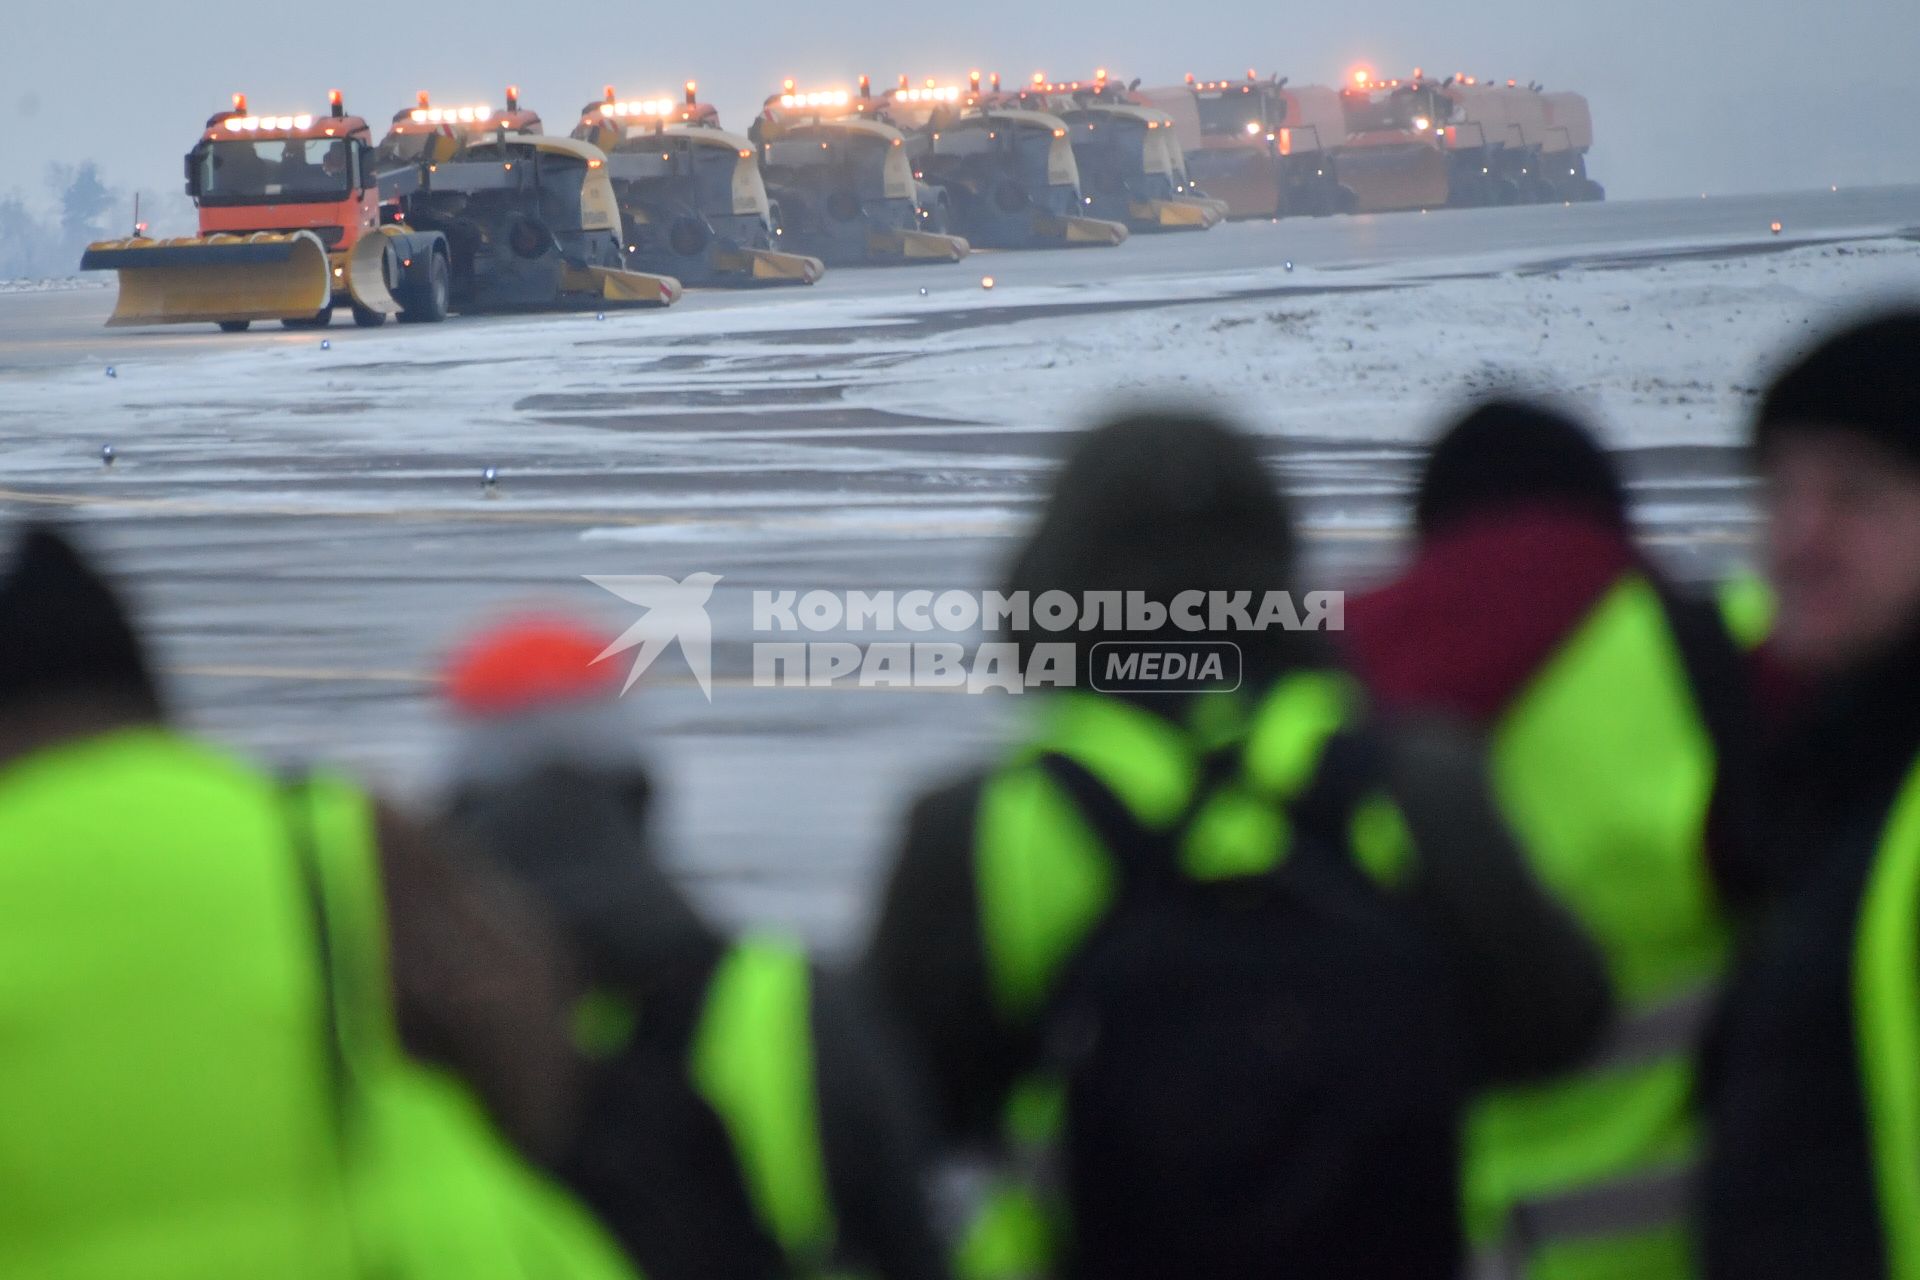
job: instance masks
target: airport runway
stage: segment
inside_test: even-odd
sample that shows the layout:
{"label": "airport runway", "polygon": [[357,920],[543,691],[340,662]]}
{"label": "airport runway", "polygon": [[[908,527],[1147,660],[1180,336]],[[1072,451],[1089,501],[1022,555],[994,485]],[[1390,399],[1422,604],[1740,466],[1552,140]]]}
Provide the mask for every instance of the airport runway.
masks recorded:
{"label": "airport runway", "polygon": [[[699,292],[666,313],[457,319],[442,327],[353,330],[309,333],[102,329],[111,290],[0,295],[0,517],[78,517],[148,610],[183,711],[206,731],[281,761],[336,760],[413,799],[428,797],[451,735],[432,702],[432,673],[458,635],[511,607],[547,603],[622,629],[636,612],[581,575],[714,572],[715,692],[709,705],[676,661],[634,695],[633,709],[665,779],[665,835],[679,866],[730,915],[790,924],[833,950],[852,945],[899,815],[915,787],[977,756],[1021,709],[1015,699],[921,691],[751,688],[751,592],[989,587],[1078,419],[1055,383],[1093,395],[1107,356],[1087,334],[1192,326],[1138,362],[1170,387],[1241,363],[1232,344],[1267,326],[1299,371],[1279,387],[1263,447],[1309,528],[1311,586],[1360,582],[1392,556],[1425,403],[1345,428],[1318,406],[1361,404],[1369,379],[1402,396],[1391,345],[1341,374],[1357,386],[1309,384],[1311,370],[1374,338],[1359,299],[1433,280],[1465,300],[1479,287],[1535,298],[1561,334],[1582,315],[1597,334],[1639,334],[1662,317],[1568,303],[1587,294],[1620,308],[1608,278],[1670,263],[1704,309],[1796,304],[1751,273],[1723,286],[1684,269],[1774,254],[1807,277],[1809,248],[1920,236],[1920,187],[1770,196],[1236,224],[1203,235],[1140,237],[1117,249],[981,255],[953,267],[835,271],[813,289],[777,295]],[[1655,426],[1623,451],[1655,543],[1685,577],[1707,578],[1747,553],[1749,504],[1729,433],[1690,421],[1738,402],[1739,383],[1645,390],[1602,368],[1591,380],[1658,405]],[[1516,348],[1520,329],[1460,313],[1395,320],[1424,345],[1469,344],[1475,327]],[[1562,349],[1527,330],[1528,358],[1552,363]],[[1286,418],[1288,396],[1310,397],[1316,413]],[[479,478],[488,465],[501,477],[488,497]]]}

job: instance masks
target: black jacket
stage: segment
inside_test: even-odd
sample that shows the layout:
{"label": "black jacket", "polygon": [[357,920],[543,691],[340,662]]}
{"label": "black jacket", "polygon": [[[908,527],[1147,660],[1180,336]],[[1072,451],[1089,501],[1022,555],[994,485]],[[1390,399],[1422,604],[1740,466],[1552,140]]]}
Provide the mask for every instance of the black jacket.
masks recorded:
{"label": "black jacket", "polygon": [[1875,1277],[1885,1273],[1853,1014],[1853,956],[1859,907],[1891,806],[1920,753],[1920,627],[1890,654],[1854,675],[1813,693],[1787,731],[1770,744],[1762,760],[1761,828],[1769,840],[1776,899],[1752,931],[1729,990],[1703,1073],[1712,1128],[1702,1212],[1708,1275],[1716,1277]]}
{"label": "black jacket", "polygon": [[[644,843],[646,788],[640,776],[552,769],[460,795],[453,806],[454,824],[466,838],[505,864],[552,907],[582,952],[591,983],[637,1011],[631,1038],[617,1054],[589,1064],[580,1125],[555,1171],[591,1206],[652,1280],[775,1280],[790,1273],[776,1243],[757,1223],[721,1120],[689,1084],[690,1044],[705,1004],[708,982],[728,945],[662,872]],[[945,1280],[947,1264],[928,1215],[920,1118],[897,1053],[846,981],[813,969],[810,1018],[821,1141],[837,1234],[836,1261],[882,1280]]]}

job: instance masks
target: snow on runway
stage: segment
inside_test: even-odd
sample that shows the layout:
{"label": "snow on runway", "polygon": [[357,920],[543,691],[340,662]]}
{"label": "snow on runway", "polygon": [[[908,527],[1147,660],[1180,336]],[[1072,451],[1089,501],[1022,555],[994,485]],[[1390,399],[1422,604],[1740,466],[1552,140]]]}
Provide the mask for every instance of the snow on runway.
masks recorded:
{"label": "snow on runway", "polygon": [[1250,267],[1089,278],[1090,253],[991,256],[949,270],[845,273],[840,288],[708,300],[663,313],[526,317],[374,333],[299,334],[163,346],[104,365],[9,360],[0,327],[0,513],[82,516],[148,605],[186,710],[210,731],[278,757],[339,759],[411,794],[430,786],[440,738],[429,677],[448,643],[476,620],[544,600],[624,628],[632,611],[580,575],[715,572],[716,691],[709,707],[674,660],[640,704],[667,779],[669,833],[690,874],[735,915],[780,919],[843,946],[912,786],[978,752],[1014,699],[875,691],[748,688],[751,591],[988,587],[1073,429],[1114,408],[1147,403],[1218,404],[1256,429],[1310,530],[1313,587],[1350,583],[1390,562],[1415,447],[1443,408],[1464,393],[1512,380],[1556,386],[1601,414],[1632,475],[1644,523],[1681,572],[1701,578],[1745,554],[1749,513],[1737,452],[1742,413],[1768,359],[1874,295],[1920,296],[1920,242],[1877,236],[1798,246],[1738,240],[1682,237],[1625,261],[1605,244]]}

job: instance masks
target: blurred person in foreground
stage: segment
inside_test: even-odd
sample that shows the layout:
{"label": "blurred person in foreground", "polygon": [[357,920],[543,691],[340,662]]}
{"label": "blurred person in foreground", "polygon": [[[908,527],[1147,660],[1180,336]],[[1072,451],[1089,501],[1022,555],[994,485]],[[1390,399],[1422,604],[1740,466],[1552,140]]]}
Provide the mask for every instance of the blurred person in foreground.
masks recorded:
{"label": "blurred person in foreground", "polygon": [[285,782],[171,727],[145,648],[112,591],[59,532],[27,528],[0,574],[0,1275],[45,1280],[354,1280],[374,1274],[400,1280],[625,1280],[633,1275],[611,1239],[514,1150],[544,1155],[567,1125],[570,1081],[559,995],[565,957],[539,919],[497,884],[456,874],[433,841],[342,779],[323,773]]}
{"label": "blurred person in foreground", "polygon": [[892,1280],[943,1280],[947,1269],[925,1208],[923,1143],[896,1057],[844,984],[815,968],[800,945],[766,932],[732,939],[699,912],[658,862],[652,828],[654,793],[631,704],[620,700],[621,664],[600,661],[606,638],[562,618],[523,618],[486,630],[450,661],[445,691],[459,731],[447,820],[463,841],[542,899],[585,959],[573,998],[575,1049],[586,1079],[586,1101],[556,1167],[616,1233],[651,1280],[754,1280],[842,1273]]}
{"label": "blurred person in foreground", "polygon": [[[942,1135],[956,1153],[981,1153],[996,1176],[966,1216],[959,1266],[967,1280],[1052,1274],[1100,1280],[1197,1276],[1449,1277],[1459,1268],[1456,1137],[1461,1103],[1472,1087],[1556,1070],[1587,1050],[1606,1014],[1606,985],[1591,947],[1534,886],[1489,805],[1475,740],[1434,721],[1381,732],[1320,631],[1286,629],[1179,631],[1164,612],[1181,592],[1250,593],[1251,606],[1295,585],[1294,534],[1285,505],[1249,440],[1211,418],[1149,413],[1115,421],[1080,440],[1010,574],[1009,591],[1140,598],[1162,609],[1157,633],[1127,628],[1109,614],[1104,631],[1014,631],[1019,645],[1077,640],[1075,688],[1032,694],[1032,727],[988,769],[923,797],[913,809],[863,968],[905,1027],[935,1088]],[[1092,688],[1101,643],[1236,643],[1245,657],[1241,676],[1184,692],[1101,693]]]}
{"label": "blurred person in foreground", "polygon": [[1709,1063],[1712,1148],[1704,1199],[1707,1270],[1712,1277],[1920,1277],[1920,371],[1920,310],[1906,310],[1860,324],[1829,339],[1782,371],[1760,399],[1753,435],[1765,524],[1764,563],[1778,602],[1764,655],[1789,675],[1798,695],[1771,730],[1762,766],[1765,829],[1774,848],[1778,901],[1744,951]]}
{"label": "blurred person in foreground", "polygon": [[1724,970],[1730,924],[1718,876],[1745,856],[1747,712],[1742,660],[1714,605],[1681,595],[1634,544],[1622,480],[1587,428],[1557,410],[1523,400],[1495,399],[1467,411],[1430,448],[1416,486],[1414,559],[1396,579],[1350,603],[1347,639],[1358,672],[1385,707],[1459,715],[1487,731],[1494,793],[1537,876],[1601,946],[1615,992],[1619,1018],[1594,1053],[1554,1079],[1478,1098],[1465,1131],[1463,1207],[1479,1273],[1501,1276],[1669,1280],[1694,1273],[1689,1211],[1698,1161],[1692,1063]]}

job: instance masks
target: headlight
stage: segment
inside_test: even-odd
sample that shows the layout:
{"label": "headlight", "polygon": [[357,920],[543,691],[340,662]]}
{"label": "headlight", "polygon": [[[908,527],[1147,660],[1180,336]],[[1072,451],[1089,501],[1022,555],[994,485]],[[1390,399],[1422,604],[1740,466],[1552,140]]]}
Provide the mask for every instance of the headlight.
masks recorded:
{"label": "headlight", "polygon": [[1431,120],[1426,117],[1416,117],[1413,122],[1416,131],[1424,132],[1431,127]]}
{"label": "headlight", "polygon": [[1245,132],[1249,135],[1256,135],[1261,131],[1258,122],[1250,121],[1245,126]]}

